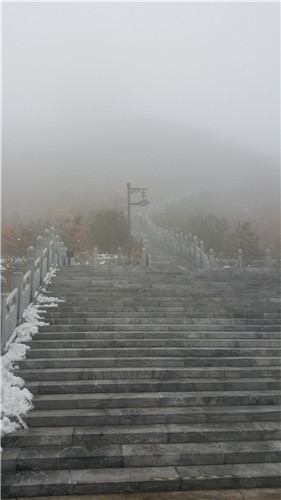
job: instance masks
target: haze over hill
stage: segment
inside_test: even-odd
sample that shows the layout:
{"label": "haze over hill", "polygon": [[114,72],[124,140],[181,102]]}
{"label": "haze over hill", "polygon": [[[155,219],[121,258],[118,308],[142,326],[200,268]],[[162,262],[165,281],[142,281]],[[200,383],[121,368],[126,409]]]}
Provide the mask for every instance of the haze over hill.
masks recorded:
{"label": "haze over hill", "polygon": [[81,213],[100,207],[113,206],[114,195],[126,196],[126,183],[149,188],[149,200],[155,201],[180,191],[205,192],[211,208],[232,214],[251,205],[254,212],[261,203],[277,218],[276,206],[279,202],[279,61],[280,5],[275,3],[78,3],[4,3],[3,8],[3,219],[8,222]]}

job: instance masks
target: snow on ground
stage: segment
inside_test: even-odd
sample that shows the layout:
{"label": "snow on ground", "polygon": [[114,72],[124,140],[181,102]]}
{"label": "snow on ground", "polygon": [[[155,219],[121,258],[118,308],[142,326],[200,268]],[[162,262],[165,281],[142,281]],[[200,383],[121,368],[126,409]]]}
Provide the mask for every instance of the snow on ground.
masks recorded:
{"label": "snow on ground", "polygon": [[[39,327],[48,324],[43,321],[39,314],[43,312],[42,307],[58,306],[59,298],[45,296],[41,293],[36,296],[36,304],[32,303],[23,311],[23,323],[16,328],[10,338],[5,347],[6,352],[1,358],[2,390],[1,429],[1,435],[10,433],[21,427],[26,428],[26,425],[22,419],[32,407],[32,399],[33,395],[24,387],[24,380],[13,373],[17,361],[25,359],[26,351],[30,348],[23,342],[29,342],[32,338],[34,334],[38,332]],[[48,285],[55,274],[55,268],[46,274],[44,281],[45,285]],[[46,288],[42,288],[40,292],[46,292]]]}

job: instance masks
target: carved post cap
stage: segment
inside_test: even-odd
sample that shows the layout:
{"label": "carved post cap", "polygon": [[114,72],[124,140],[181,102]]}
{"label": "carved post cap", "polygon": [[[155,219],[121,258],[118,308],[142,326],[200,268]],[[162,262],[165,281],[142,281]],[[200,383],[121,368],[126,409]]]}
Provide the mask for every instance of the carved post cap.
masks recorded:
{"label": "carved post cap", "polygon": [[17,272],[21,272],[23,268],[23,263],[22,259],[18,258],[17,258],[14,263],[14,271]]}
{"label": "carved post cap", "polygon": [[36,246],[43,246],[43,238],[42,236],[38,236],[36,240]]}
{"label": "carved post cap", "polygon": [[194,237],[194,241],[197,246],[198,244],[198,237],[196,234]]}
{"label": "carved post cap", "polygon": [[64,242],[62,241],[60,241],[60,246],[63,250],[64,246]]}
{"label": "carved post cap", "polygon": [[189,233],[188,236],[190,238],[192,238],[192,233]]}
{"label": "carved post cap", "polygon": [[212,255],[214,254],[214,250],[211,248],[210,247],[209,254]]}
{"label": "carved post cap", "polygon": [[27,250],[27,257],[30,257],[35,258],[35,248],[33,246],[29,246]]}
{"label": "carved post cap", "polygon": [[50,236],[50,231],[47,229],[45,229],[44,232],[44,238],[49,238]]}
{"label": "carved post cap", "polygon": [[64,251],[67,252],[67,248],[68,247],[64,246]]}
{"label": "carved post cap", "polygon": [[52,227],[50,229],[50,233],[51,235],[55,235],[56,230],[54,229],[56,228]]}
{"label": "carved post cap", "polygon": [[184,237],[185,241],[189,240],[188,239],[188,236],[186,234]]}
{"label": "carved post cap", "polygon": [[200,240],[200,249],[204,251],[204,241],[202,240]]}
{"label": "carved post cap", "polygon": [[96,252],[98,251],[98,247],[96,245],[94,248],[95,253]]}
{"label": "carved post cap", "polygon": [[271,250],[270,249],[266,249],[266,255],[270,255],[269,256],[271,255]]}
{"label": "carved post cap", "polygon": [[1,276],[1,294],[6,292],[6,278],[5,280],[4,276]]}
{"label": "carved post cap", "polygon": [[238,249],[238,255],[242,255],[243,251],[242,253],[242,249]]}
{"label": "carved post cap", "polygon": [[118,247],[118,253],[121,253],[122,252],[122,248],[120,247]]}
{"label": "carved post cap", "polygon": [[61,236],[57,235],[55,237],[56,242],[58,243],[60,241],[60,237]]}

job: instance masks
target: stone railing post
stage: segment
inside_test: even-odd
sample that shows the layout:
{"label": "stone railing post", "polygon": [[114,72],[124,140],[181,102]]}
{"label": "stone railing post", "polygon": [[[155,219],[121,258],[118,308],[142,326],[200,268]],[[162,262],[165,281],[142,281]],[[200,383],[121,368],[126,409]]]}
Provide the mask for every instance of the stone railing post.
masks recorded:
{"label": "stone railing post", "polygon": [[50,231],[47,229],[45,229],[44,232],[44,248],[47,248],[47,271],[49,271],[51,264],[50,247]]}
{"label": "stone railing post", "polygon": [[180,237],[178,233],[175,236],[175,249],[176,253],[180,253],[180,241],[179,239]]}
{"label": "stone railing post", "polygon": [[267,249],[266,252],[265,260],[265,264],[266,268],[272,268],[272,262],[271,253],[270,249]]}
{"label": "stone railing post", "polygon": [[184,251],[186,258],[188,255],[188,237],[186,234],[184,237]]}
{"label": "stone railing post", "polygon": [[215,265],[215,261],[214,252],[212,248],[209,251],[209,256],[210,268],[212,269],[216,267]]}
{"label": "stone railing post", "polygon": [[192,246],[192,233],[189,233],[188,236],[188,256],[192,256],[191,250]]}
{"label": "stone railing post", "polygon": [[200,254],[200,267],[204,267],[203,263],[204,251],[204,244],[203,240],[200,240],[200,246],[199,244]]}
{"label": "stone railing post", "polygon": [[143,241],[143,247],[145,250],[145,265],[146,267],[150,265],[150,261],[149,248],[149,241],[145,235],[145,237]]}
{"label": "stone railing post", "polygon": [[67,263],[67,248],[68,247],[64,246],[64,264],[66,267]]}
{"label": "stone railing post", "polygon": [[42,258],[44,246],[44,241],[42,236],[38,236],[36,242],[36,249],[35,258],[41,257]]}
{"label": "stone railing post", "polygon": [[64,242],[62,241],[60,241],[59,246],[59,266],[64,265]]}
{"label": "stone railing post", "polygon": [[196,262],[197,264],[199,259],[198,252],[198,238],[196,234],[193,239],[194,243],[194,258]]}
{"label": "stone railing post", "polygon": [[183,234],[184,233],[180,232],[179,237],[179,251],[181,255],[183,252]]}
{"label": "stone railing post", "polygon": [[43,277],[44,279],[43,272],[43,258],[42,260],[44,245],[44,241],[42,236],[38,236],[36,242],[36,249],[35,258],[36,260],[39,256],[40,258],[40,285],[43,281]]}
{"label": "stone railing post", "polygon": [[93,266],[96,268],[98,265],[98,250],[97,246],[94,247],[93,256]]}
{"label": "stone railing post", "polygon": [[[1,277],[1,330],[2,334],[1,334],[3,341],[2,339],[2,343],[6,337],[5,335],[6,323],[6,280],[2,275]],[[1,346],[1,351],[4,346],[2,344]]]}
{"label": "stone railing post", "polygon": [[239,249],[238,252],[238,260],[237,264],[239,269],[243,269],[244,267],[243,254],[242,249]]}
{"label": "stone railing post", "polygon": [[146,249],[146,266],[149,267],[151,266],[151,257],[149,251],[148,253],[148,249]]}
{"label": "stone railing post", "polygon": [[123,260],[122,255],[122,251],[121,247],[118,247],[117,260],[117,264],[118,266],[122,265],[123,261],[122,263]]}
{"label": "stone railing post", "polygon": [[52,243],[52,250],[50,256],[50,265],[54,265],[55,263],[55,229],[56,228],[52,227],[50,229],[50,240]]}
{"label": "stone railing post", "polygon": [[165,248],[169,248],[169,233],[168,229],[164,229],[164,240]]}
{"label": "stone railing post", "polygon": [[29,246],[31,247],[28,247],[27,252],[26,269],[31,272],[30,287],[30,301],[32,302],[34,298],[34,291],[35,293],[34,286],[35,264],[35,249],[33,246]]}
{"label": "stone railing post", "polygon": [[22,310],[22,306],[23,284],[23,261],[19,258],[15,261],[14,265],[14,269],[12,277],[12,289],[18,288],[18,294],[17,313],[17,324],[19,324],[21,320]]}
{"label": "stone railing post", "polygon": [[55,264],[59,265],[60,263],[60,237],[61,236],[57,235],[55,237]]}

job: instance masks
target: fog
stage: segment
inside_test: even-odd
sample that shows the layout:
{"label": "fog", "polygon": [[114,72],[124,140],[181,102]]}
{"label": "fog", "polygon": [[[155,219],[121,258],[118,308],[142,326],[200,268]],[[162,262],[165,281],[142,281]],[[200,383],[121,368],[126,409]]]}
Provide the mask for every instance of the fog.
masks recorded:
{"label": "fog", "polygon": [[208,190],[226,212],[231,194],[231,210],[248,202],[257,203],[262,199],[268,204],[279,201],[280,43],[280,3],[161,3],[3,3],[3,148],[2,163],[2,216],[6,222],[40,217],[49,218],[113,205],[114,194],[125,197],[127,181],[133,186],[149,188],[149,199],[154,202],[176,192]]}

